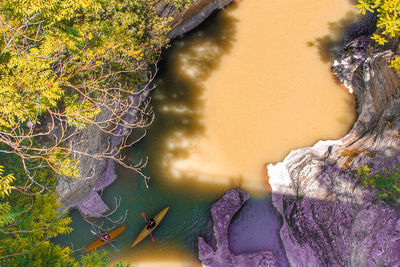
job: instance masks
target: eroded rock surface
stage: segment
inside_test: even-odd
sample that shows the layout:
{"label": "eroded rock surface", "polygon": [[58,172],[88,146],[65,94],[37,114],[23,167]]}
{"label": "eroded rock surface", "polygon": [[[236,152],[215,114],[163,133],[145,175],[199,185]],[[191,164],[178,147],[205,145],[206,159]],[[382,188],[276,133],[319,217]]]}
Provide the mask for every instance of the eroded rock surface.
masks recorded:
{"label": "eroded rock surface", "polygon": [[337,76],[356,96],[358,118],[352,129],[344,138],[334,141],[320,141],[312,147],[299,149],[291,152],[281,163],[268,166],[269,181],[273,192],[273,203],[284,219],[280,234],[291,266],[400,266],[400,220],[399,203],[389,204],[376,198],[375,193],[358,183],[353,169],[369,164],[372,173],[382,173],[384,169],[392,170],[400,165],[400,139],[399,135],[400,125],[400,79],[392,69],[387,67],[394,54],[393,50],[370,47],[368,37],[360,37],[347,45],[341,57],[334,62],[333,69]]}
{"label": "eroded rock surface", "polygon": [[271,251],[263,251],[258,253],[235,255],[229,250],[228,241],[228,235],[229,225],[233,217],[236,213],[249,198],[249,194],[245,191],[237,189],[233,189],[225,193],[225,195],[217,202],[212,205],[211,212],[214,224],[213,228],[216,245],[216,250],[206,243],[202,237],[198,237],[199,258],[203,265],[213,267],[233,267],[278,266],[277,260]]}
{"label": "eroded rock surface", "polygon": [[175,8],[172,3],[166,4],[164,0],[159,0],[155,6],[161,16],[166,17],[170,17],[174,18],[171,24],[172,30],[168,33],[168,38],[173,39],[186,33],[190,31],[196,27],[201,23],[214,12],[218,10],[222,9],[234,1],[232,0],[197,0],[192,3],[187,9],[182,9],[180,10]]}

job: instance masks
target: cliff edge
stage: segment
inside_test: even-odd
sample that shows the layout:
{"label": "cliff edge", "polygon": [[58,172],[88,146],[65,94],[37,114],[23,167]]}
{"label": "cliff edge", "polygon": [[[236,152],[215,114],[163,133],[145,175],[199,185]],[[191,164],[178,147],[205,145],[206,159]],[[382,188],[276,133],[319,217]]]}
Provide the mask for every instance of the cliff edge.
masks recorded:
{"label": "cliff edge", "polygon": [[292,151],[282,162],[268,166],[269,182],[272,188],[272,202],[284,219],[280,234],[291,266],[400,266],[400,214],[399,203],[388,203],[375,198],[376,191],[368,189],[358,182],[354,169],[366,165],[370,166],[371,174],[382,173],[384,169],[392,170],[400,165],[400,80],[393,69],[388,68],[389,63],[395,55],[399,42],[385,47],[373,47],[368,36],[361,36],[348,44],[333,65],[333,70],[341,82],[356,96],[358,118],[350,132],[340,140],[330,141],[320,141],[313,146]]}

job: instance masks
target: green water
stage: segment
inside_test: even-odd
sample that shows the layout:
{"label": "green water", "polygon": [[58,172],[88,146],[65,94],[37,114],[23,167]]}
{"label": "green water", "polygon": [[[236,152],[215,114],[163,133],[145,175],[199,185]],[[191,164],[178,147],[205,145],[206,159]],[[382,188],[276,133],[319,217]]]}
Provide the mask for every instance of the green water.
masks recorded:
{"label": "green water", "polygon": [[[235,19],[227,14],[220,13],[212,17],[208,21],[182,39],[174,41],[171,47],[163,53],[163,58],[159,65],[160,70],[155,81],[157,89],[152,92],[152,102],[156,116],[152,125],[148,128],[146,137],[125,152],[129,162],[137,162],[142,158],[149,157],[149,163],[144,173],[151,177],[150,188],[146,189],[143,178],[131,171],[117,166],[118,180],[103,191],[103,199],[111,207],[115,207],[115,199],[121,199],[119,210],[110,217],[117,219],[127,211],[127,216],[123,224],[127,227],[126,231],[112,243],[119,249],[114,249],[107,245],[101,249],[108,249],[116,258],[120,255],[130,253],[130,245],[145,224],[140,212],[144,211],[148,217],[153,216],[166,206],[170,206],[170,210],[160,226],[154,232],[155,244],[148,238],[132,250],[150,246],[152,250],[162,251],[171,247],[183,253],[197,254],[197,236],[209,234],[212,226],[209,210],[211,204],[220,198],[231,186],[218,186],[201,183],[189,178],[178,180],[169,179],[167,170],[170,162],[186,156],[188,151],[172,147],[167,141],[176,134],[182,133],[187,136],[201,135],[203,130],[201,121],[202,95],[202,83],[212,71],[218,67],[218,63],[222,56],[228,54],[234,40]],[[71,246],[74,250],[81,248],[96,240],[96,236],[90,233],[91,226],[85,222],[77,211],[71,212],[73,232],[67,236],[56,239],[58,243]],[[197,70],[197,77],[190,79],[181,74],[176,62],[183,54]],[[206,45],[206,50],[199,53],[192,49],[200,42]],[[173,108],[185,109],[191,112],[175,112]],[[106,227],[113,224],[103,220]],[[79,251],[75,255],[79,257]]]}
{"label": "green water", "polygon": [[[119,210],[111,217],[116,220],[127,212],[127,216],[123,224],[127,227],[126,231],[112,242],[117,248],[106,245],[102,248],[109,250],[116,261],[128,259],[135,264],[144,258],[163,262],[169,258],[161,253],[172,250],[177,254],[190,254],[194,259],[197,255],[197,236],[209,236],[212,226],[209,210],[211,205],[222,196],[225,191],[236,186],[240,181],[223,186],[201,183],[186,173],[179,179],[172,179],[173,163],[185,158],[192,154],[188,150],[192,145],[181,146],[177,140],[183,136],[190,142],[195,142],[196,138],[205,135],[204,114],[204,83],[214,71],[218,70],[222,58],[229,56],[238,35],[236,31],[238,22],[229,12],[220,12],[194,31],[173,42],[170,48],[163,53],[159,66],[159,72],[155,81],[157,87],[151,94],[153,107],[156,115],[155,120],[147,130],[147,136],[125,152],[128,162],[135,163],[148,156],[150,162],[143,173],[151,177],[150,188],[146,188],[142,177],[127,169],[117,168],[118,180],[103,191],[103,198],[110,207],[114,206],[114,198],[121,199]],[[230,228],[229,238],[231,251],[236,254],[256,252],[262,250],[272,250],[284,267],[287,263],[278,233],[281,225],[280,219],[271,205],[270,198],[251,199],[234,218]],[[72,212],[73,222],[71,226],[75,229],[70,235],[56,239],[59,243],[70,246],[74,249],[83,248],[98,238],[90,233],[91,226],[83,220],[78,211]],[[148,238],[131,250],[130,245],[144,226],[144,221],[140,214],[144,211],[151,218],[166,206],[170,206],[170,210],[164,220],[154,232],[155,244]],[[289,44],[289,48],[282,52],[297,52],[291,48],[293,36],[289,34],[290,40],[281,44]],[[252,72],[256,68],[252,65],[240,64],[239,68],[248,69]],[[240,153],[235,150],[235,154],[245,158],[251,149]],[[245,124],[238,131],[250,131]],[[226,92],[218,101],[227,101]],[[223,114],[221,118],[229,120],[229,114]],[[276,52],[278,60],[282,61],[280,52]],[[296,78],[287,79],[298,84]],[[240,113],[242,105],[237,105],[237,109]],[[140,131],[130,137],[140,136]],[[110,222],[105,222],[106,226],[112,226]],[[290,75],[296,72],[284,71]],[[244,89],[251,90],[250,84]],[[276,46],[277,42],[267,42]],[[246,40],[255,42],[252,37]],[[263,103],[266,98],[259,98]],[[163,263],[154,266],[165,266]],[[279,80],[285,79],[279,76]],[[75,255],[79,257],[79,251]],[[303,95],[303,91],[298,92]]]}
{"label": "green water", "polygon": [[[185,266],[196,263],[197,253],[197,238],[202,235],[207,241],[211,241],[212,225],[209,207],[228,190],[238,185],[234,184],[220,185],[202,183],[188,175],[179,179],[171,178],[172,162],[183,159],[189,155],[188,146],[179,146],[174,144],[175,137],[201,137],[204,133],[202,118],[204,82],[214,70],[218,69],[221,58],[228,55],[235,40],[235,28],[237,21],[229,12],[220,12],[209,19],[197,29],[187,34],[184,38],[174,41],[169,49],[164,51],[155,83],[157,87],[151,94],[153,107],[156,115],[153,123],[147,130],[146,136],[125,152],[128,162],[134,163],[148,157],[149,162],[143,174],[151,177],[148,190],[141,176],[130,170],[120,167],[116,168],[118,179],[103,191],[102,197],[109,207],[115,207],[116,200],[120,200],[120,205],[116,213],[110,217],[116,220],[128,212],[123,224],[127,227],[126,231],[112,242],[116,249],[107,244],[100,249],[107,249],[112,255],[113,262],[128,261],[135,264],[148,260],[156,261],[155,266],[165,266],[165,261],[173,259],[175,263],[166,266]],[[233,220],[230,238],[232,242],[231,246],[233,253],[254,252],[266,249],[271,250],[281,259],[284,253],[278,237],[281,221],[271,205],[269,197],[265,198],[251,199]],[[90,233],[91,226],[85,222],[77,211],[73,211],[71,215],[73,232],[65,237],[57,238],[57,242],[76,249],[83,248],[98,238]],[[154,245],[149,237],[132,249],[130,245],[144,226],[144,220],[141,216],[141,211],[145,212],[148,218],[153,216],[166,206],[170,206],[170,210],[158,228],[153,233],[156,241]],[[182,71],[182,61],[194,71],[195,75],[187,75],[187,71]],[[104,227],[114,225],[106,220],[98,220],[97,225],[104,221]],[[144,132],[136,132],[129,138],[133,140]],[[78,259],[82,252],[78,251],[74,254]],[[257,215],[255,222],[253,213]]]}

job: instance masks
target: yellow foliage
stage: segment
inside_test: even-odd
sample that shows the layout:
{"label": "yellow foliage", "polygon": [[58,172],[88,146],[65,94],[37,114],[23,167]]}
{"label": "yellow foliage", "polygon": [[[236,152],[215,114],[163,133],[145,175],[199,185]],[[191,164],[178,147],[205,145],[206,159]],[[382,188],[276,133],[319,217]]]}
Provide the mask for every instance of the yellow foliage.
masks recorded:
{"label": "yellow foliage", "polygon": [[388,42],[385,38],[378,34],[374,33],[372,37],[370,38],[374,40],[378,43],[378,44],[383,45],[387,42]]}
{"label": "yellow foliage", "polygon": [[357,12],[362,14],[365,15],[367,11],[369,11],[373,13],[374,12],[370,5],[367,1],[362,0],[358,0],[359,4],[353,6],[356,7],[359,11]]}
{"label": "yellow foliage", "polygon": [[[154,8],[155,0],[28,0],[0,1],[0,73],[0,130],[13,136],[12,142],[18,147],[24,143],[33,143],[27,125],[38,125],[43,118],[59,118],[58,124],[68,123],[61,128],[67,133],[66,126],[80,130],[92,123],[103,107],[109,103],[111,99],[123,99],[125,92],[134,92],[139,84],[143,84],[148,70],[146,66],[156,61],[163,46],[168,40],[166,36],[171,18],[160,18]],[[38,156],[57,172],[72,177],[78,177],[76,162],[67,157],[66,153],[56,150],[64,145],[58,142],[54,150],[58,153],[43,153]],[[37,151],[27,151],[25,146],[24,151],[33,156]],[[124,85],[122,94],[119,88]],[[6,142],[0,138],[0,142]]]}
{"label": "yellow foliage", "polygon": [[4,166],[0,166],[0,198],[2,198],[6,196],[8,196],[12,189],[14,189],[14,187],[10,185],[15,179],[13,175],[11,174],[5,175],[7,176],[2,176],[4,170]]}
{"label": "yellow foliage", "polygon": [[399,76],[400,76],[400,56],[396,56],[391,62],[389,67],[394,69]]}
{"label": "yellow foliage", "polygon": [[[373,12],[377,11],[377,27],[380,33],[374,33],[371,39],[372,39],[381,46],[388,42],[388,38],[394,38],[400,35],[400,0],[358,0],[359,4],[354,6],[359,9],[359,13],[365,14],[368,11],[373,13]],[[400,76],[400,71],[399,67],[400,61],[397,57],[391,62],[390,67],[393,68]]]}
{"label": "yellow foliage", "polygon": [[377,27],[382,30],[382,35],[378,35],[376,34],[372,37],[378,44],[382,45],[387,42],[386,37],[394,37],[400,34],[400,0],[358,0],[358,4],[354,6],[359,10],[359,13],[366,14],[367,11],[374,13],[373,12],[377,11],[377,15],[378,19],[377,23]]}

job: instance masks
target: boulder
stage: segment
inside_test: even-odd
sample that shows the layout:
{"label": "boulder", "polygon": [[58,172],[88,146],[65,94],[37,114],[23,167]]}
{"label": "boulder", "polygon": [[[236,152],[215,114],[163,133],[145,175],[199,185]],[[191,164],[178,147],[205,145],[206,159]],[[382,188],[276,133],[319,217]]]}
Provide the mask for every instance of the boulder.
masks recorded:
{"label": "boulder", "polygon": [[347,44],[342,54],[333,64],[333,71],[343,83],[356,96],[358,118],[350,132],[340,140],[320,141],[313,146],[292,151],[282,162],[268,166],[269,182],[271,186],[273,203],[283,218],[283,224],[280,234],[289,262],[291,266],[400,266],[400,233],[399,228],[400,220],[399,203],[390,203],[375,199],[376,191],[359,184],[354,169],[368,164],[372,174],[381,173],[386,169],[391,171],[400,165],[400,80],[394,71],[388,67],[394,55],[394,51],[371,47],[366,38],[361,37]]}

